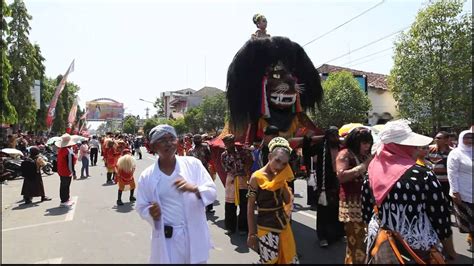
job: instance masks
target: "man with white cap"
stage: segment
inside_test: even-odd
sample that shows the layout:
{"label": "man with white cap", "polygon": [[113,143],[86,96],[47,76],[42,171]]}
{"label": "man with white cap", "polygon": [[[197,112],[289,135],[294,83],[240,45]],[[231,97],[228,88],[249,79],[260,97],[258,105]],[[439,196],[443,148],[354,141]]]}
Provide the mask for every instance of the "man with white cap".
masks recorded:
{"label": "man with white cap", "polygon": [[77,144],[72,139],[69,134],[66,133],[61,136],[61,140],[54,143],[58,147],[57,160],[57,171],[60,178],[60,192],[61,206],[68,207],[72,206],[74,203],[70,199],[70,186],[72,177],[76,177],[74,166],[77,160],[77,158],[74,152],[72,147]]}
{"label": "man with white cap", "polygon": [[174,263],[185,264],[206,263],[209,256],[209,251],[212,247],[209,230],[205,213],[205,207],[216,200],[216,187],[208,172],[199,160],[193,157],[183,156],[176,156],[177,144],[177,135],[174,128],[165,124],[154,127],[148,135],[150,150],[159,155],[155,163],[143,171],[138,181],[136,209],[140,216],[152,226],[152,234],[150,263],[165,264]]}

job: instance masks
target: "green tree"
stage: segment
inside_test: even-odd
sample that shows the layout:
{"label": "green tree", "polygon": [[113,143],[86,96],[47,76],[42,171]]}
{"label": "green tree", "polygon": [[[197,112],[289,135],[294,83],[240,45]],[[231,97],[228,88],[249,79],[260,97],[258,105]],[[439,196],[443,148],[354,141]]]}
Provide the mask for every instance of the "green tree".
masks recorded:
{"label": "green tree", "polygon": [[398,108],[401,117],[411,120],[414,124],[413,126],[422,132],[435,134],[443,126],[451,126],[455,128],[465,128],[471,125],[472,117],[472,14],[462,14],[463,1],[455,0],[451,1],[435,1],[419,12],[414,23],[406,34],[402,34],[395,43],[394,66],[391,71],[389,79],[389,86],[398,104]]}
{"label": "green tree", "polygon": [[220,129],[224,127],[224,125],[227,109],[227,103],[226,98],[224,93],[220,93],[215,96],[211,97],[206,97],[199,107],[201,109],[202,117],[201,115],[202,123],[202,128],[207,132],[211,131],[216,132]]}
{"label": "green tree", "polygon": [[[80,119],[85,112],[85,109],[82,109],[79,104],[77,110],[76,114],[76,118],[75,123],[78,123],[79,125],[79,130],[82,126],[83,130],[86,129],[87,125],[87,124],[85,120],[86,119],[82,120]],[[84,125],[84,126],[81,125],[85,124]]]}
{"label": "green tree", "polygon": [[195,133],[201,131],[202,115],[202,113],[201,108],[197,107],[193,108],[192,108],[185,113],[184,115],[184,119],[185,123],[188,127],[188,131]]}
{"label": "green tree", "polygon": [[[40,82],[40,96],[41,94],[41,90],[43,90],[42,85],[43,84],[41,84],[44,79],[45,75],[45,67],[43,63],[45,59],[42,55],[40,47],[37,43],[33,46],[34,50],[34,57],[32,57],[32,62],[30,63],[34,66],[33,70],[33,74],[34,80],[39,80]],[[34,129],[35,131],[42,130],[43,130],[43,124],[45,124],[45,120],[41,121],[42,115],[44,115],[40,112],[42,104],[42,99],[40,99],[40,109],[36,111],[36,103],[34,99],[32,100],[35,111],[35,123],[34,125],[30,125],[30,129]]]}
{"label": "green tree", "polygon": [[107,131],[106,127],[106,123],[103,123],[99,125],[96,130],[96,134],[99,135],[104,135]]}
{"label": "green tree", "polygon": [[35,59],[36,52],[34,46],[30,43],[28,35],[31,28],[28,21],[33,18],[28,13],[24,2],[20,0],[15,0],[10,6],[12,19],[8,24],[10,32],[7,38],[7,44],[9,48],[8,55],[8,59],[12,67],[10,74],[10,88],[9,99],[15,108],[18,114],[18,121],[20,128],[27,127],[33,127],[36,119],[36,111],[30,90],[34,83],[35,76],[41,71],[37,69],[39,63]]}
{"label": "green tree", "polygon": [[132,115],[128,115],[124,118],[123,123],[123,132],[129,134],[134,134],[136,131],[136,117]]}
{"label": "green tree", "polygon": [[157,110],[157,113],[158,117],[163,117],[165,116],[164,103],[163,98],[156,98],[156,99],[153,105]]}
{"label": "green tree", "polygon": [[0,104],[0,124],[14,124],[18,122],[17,112],[15,108],[9,100],[9,83],[10,74],[12,69],[9,61],[7,55],[7,42],[6,37],[9,33],[9,29],[6,20],[7,17],[10,17],[11,13],[10,9],[4,0],[2,0],[2,7],[1,30],[2,28],[0,47],[1,45],[1,73],[0,73],[2,82],[0,90],[0,100],[3,104]]}
{"label": "green tree", "polygon": [[148,136],[149,133],[152,128],[158,125],[162,124],[166,124],[170,125],[174,127],[178,135],[185,133],[186,133],[188,127],[187,126],[184,120],[185,119],[177,119],[175,120],[163,118],[150,118],[146,120],[143,126],[143,131],[145,136]]}
{"label": "green tree", "polygon": [[335,73],[331,73],[326,81],[323,82],[324,98],[319,110],[315,110],[314,116],[317,125],[323,128],[327,128],[332,125],[339,127],[347,123],[353,122],[356,123],[364,123],[367,118],[367,112],[371,109],[371,104],[368,97],[360,88],[359,84],[350,72],[344,71]]}
{"label": "green tree", "polygon": [[175,120],[168,120],[169,124],[175,128],[177,134],[180,135],[184,134],[188,132],[188,128],[185,122],[185,119],[183,118],[179,118]]}
{"label": "green tree", "polygon": [[146,119],[143,126],[143,129],[145,136],[149,136],[148,135],[151,129],[159,124],[159,121],[157,119],[151,118],[150,119]]}

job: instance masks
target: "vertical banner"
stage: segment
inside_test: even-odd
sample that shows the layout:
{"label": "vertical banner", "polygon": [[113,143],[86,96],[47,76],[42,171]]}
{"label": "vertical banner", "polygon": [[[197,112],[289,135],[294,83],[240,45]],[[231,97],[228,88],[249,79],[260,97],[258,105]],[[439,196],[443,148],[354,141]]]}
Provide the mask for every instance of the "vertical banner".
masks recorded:
{"label": "vertical banner", "polygon": [[76,118],[78,103],[77,98],[76,98],[73,104],[69,113],[68,120],[69,125],[72,126],[73,123],[75,122]]}
{"label": "vertical banner", "polygon": [[[84,121],[79,129],[78,130],[80,135],[83,130],[86,123],[86,121]],[[79,120],[78,124],[80,122]]]}
{"label": "vertical banner", "polygon": [[65,132],[69,134],[73,126],[76,119],[77,108],[78,102],[76,97],[72,106],[68,116],[68,124]]}
{"label": "vertical banner", "polygon": [[86,118],[88,111],[86,110],[84,114],[80,117],[80,121],[81,120],[87,119]]}
{"label": "vertical banner", "polygon": [[55,115],[55,110],[58,99],[61,93],[64,88],[69,74],[74,71],[74,60],[73,60],[70,65],[62,79],[58,86],[56,87],[55,94],[54,94],[49,106],[48,109],[46,120],[46,124],[49,130],[51,129]]}
{"label": "vertical banner", "polygon": [[34,85],[31,89],[32,98],[36,101],[35,102],[36,110],[39,110],[41,107],[41,97],[40,80],[36,80],[34,81]]}

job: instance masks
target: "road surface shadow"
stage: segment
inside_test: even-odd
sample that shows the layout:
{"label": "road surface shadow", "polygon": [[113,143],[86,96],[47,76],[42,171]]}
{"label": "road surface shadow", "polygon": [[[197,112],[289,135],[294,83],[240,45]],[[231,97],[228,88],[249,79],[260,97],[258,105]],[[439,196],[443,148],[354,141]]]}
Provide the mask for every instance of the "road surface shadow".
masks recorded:
{"label": "road surface shadow", "polygon": [[208,221],[209,220],[213,222],[214,222],[219,218],[216,214],[216,212],[210,213],[206,211],[206,216]]}
{"label": "road surface shadow", "polygon": [[238,231],[237,232],[231,235],[229,235],[231,244],[237,247],[234,250],[239,253],[249,253],[250,250],[247,245],[247,233],[244,235],[240,235]]}
{"label": "road surface shadow", "polygon": [[304,198],[301,194],[297,193],[295,193],[294,196],[296,198]]}
{"label": "road surface shadow", "polygon": [[448,264],[468,264],[473,265],[474,260],[472,256],[470,257],[466,256],[462,254],[458,254],[458,255],[454,261],[448,261]]}
{"label": "road surface shadow", "polygon": [[219,227],[220,228],[225,230],[225,223],[224,219],[218,220],[216,220],[220,217],[214,215],[213,217],[209,218],[209,217],[208,215],[209,220],[213,222],[213,224]]}
{"label": "road surface shadow", "polygon": [[63,215],[69,212],[71,209],[68,207],[58,206],[60,207],[57,207],[46,209],[46,212],[45,216],[58,216]]}
{"label": "road surface shadow", "polygon": [[20,204],[17,206],[11,209],[14,210],[21,210],[33,207],[35,207],[39,206],[38,202],[35,202],[31,203],[24,203]]}
{"label": "road surface shadow", "polygon": [[124,202],[124,205],[119,206],[117,205],[114,206],[113,209],[120,213],[128,213],[134,210],[134,204],[130,202]]}
{"label": "road surface shadow", "polygon": [[293,203],[293,205],[294,211],[298,211],[303,210],[301,211],[310,210],[314,210],[316,209],[310,206],[303,207],[303,205],[297,203]]}
{"label": "road surface shadow", "polygon": [[296,244],[297,251],[299,258],[301,264],[343,264],[344,262],[345,253],[346,245],[342,239],[338,241],[334,242],[326,248],[320,248],[318,244],[316,232],[314,229],[307,226],[294,220],[293,220],[291,224]]}
{"label": "road surface shadow", "polygon": [[79,178],[74,181],[81,181],[88,180],[92,177],[85,177],[83,178]]}
{"label": "road surface shadow", "polygon": [[219,200],[216,199],[213,204],[214,207],[219,206],[221,205]]}

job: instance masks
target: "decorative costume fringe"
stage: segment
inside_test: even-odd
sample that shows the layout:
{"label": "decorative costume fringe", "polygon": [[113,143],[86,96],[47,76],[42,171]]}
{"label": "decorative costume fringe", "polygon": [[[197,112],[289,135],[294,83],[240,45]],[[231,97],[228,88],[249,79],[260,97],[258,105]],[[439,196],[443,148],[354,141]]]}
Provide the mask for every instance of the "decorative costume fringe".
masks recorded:
{"label": "decorative costume fringe", "polygon": [[262,93],[261,112],[264,118],[268,118],[271,116],[270,113],[269,109],[267,96],[266,92],[267,82],[267,76],[264,76],[263,80],[262,81]]}

